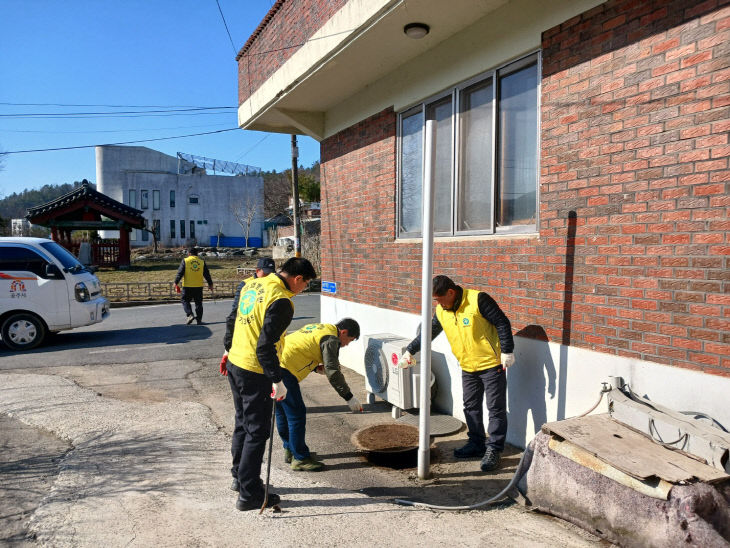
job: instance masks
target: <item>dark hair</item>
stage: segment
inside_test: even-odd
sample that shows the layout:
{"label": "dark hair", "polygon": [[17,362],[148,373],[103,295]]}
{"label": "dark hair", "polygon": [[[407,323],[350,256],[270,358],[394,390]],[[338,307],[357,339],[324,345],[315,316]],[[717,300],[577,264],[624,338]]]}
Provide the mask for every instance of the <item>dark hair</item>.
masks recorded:
{"label": "dark hair", "polygon": [[313,266],[310,261],[304,258],[293,257],[289,259],[281,266],[280,271],[293,276],[297,276],[301,275],[303,279],[308,281],[316,278],[317,274]]}
{"label": "dark hair", "polygon": [[191,247],[188,252],[189,252],[190,255],[198,255],[199,251],[199,248],[197,247]]}
{"label": "dark hair", "polygon": [[438,275],[433,278],[433,292],[432,292],[434,296],[444,296],[449,289],[457,290],[456,284],[448,277],[444,275]]}
{"label": "dark hair", "polygon": [[335,325],[340,330],[347,330],[349,336],[353,337],[356,339],[358,339],[360,335],[360,328],[358,322],[351,318],[344,318]]}

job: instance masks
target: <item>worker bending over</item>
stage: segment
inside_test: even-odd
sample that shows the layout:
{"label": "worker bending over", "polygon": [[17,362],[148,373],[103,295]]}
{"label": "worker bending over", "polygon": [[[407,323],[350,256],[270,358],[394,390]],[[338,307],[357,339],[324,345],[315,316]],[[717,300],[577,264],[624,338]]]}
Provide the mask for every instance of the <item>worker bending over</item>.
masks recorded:
{"label": "worker bending over", "polygon": [[346,318],[334,325],[322,323],[310,324],[292,333],[287,334],[281,362],[285,370],[282,374],[282,380],[287,390],[287,396],[276,408],[276,423],[279,434],[283,442],[285,461],[291,463],[291,469],[297,471],[319,471],[324,467],[324,463],[316,460],[305,442],[306,424],[306,407],[298,384],[313,371],[320,372],[326,375],[331,385],[347,403],[352,412],[362,412],[362,406],[359,401],[352,393],[340,369],[339,358],[340,348],[359,338],[360,332],[359,324],[354,319]]}
{"label": "worker bending over", "polygon": [[[463,399],[469,439],[466,445],[454,451],[456,458],[467,458],[482,457],[480,467],[483,472],[497,469],[504,448],[507,429],[506,394],[506,369],[514,363],[514,344],[510,322],[493,298],[486,293],[457,286],[448,276],[438,275],[433,280],[433,296],[438,304],[432,320],[432,339],[444,331],[462,370]],[[421,333],[409,345],[398,363],[402,367],[409,367],[416,364],[413,355],[421,349]],[[483,403],[485,394],[489,414],[488,435],[486,439],[483,421]]]}

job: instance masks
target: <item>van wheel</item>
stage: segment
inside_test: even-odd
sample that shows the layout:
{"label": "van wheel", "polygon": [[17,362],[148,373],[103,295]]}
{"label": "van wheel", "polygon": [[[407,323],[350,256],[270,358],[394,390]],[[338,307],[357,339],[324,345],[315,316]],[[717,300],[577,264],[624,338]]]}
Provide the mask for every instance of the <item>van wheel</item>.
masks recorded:
{"label": "van wheel", "polygon": [[18,313],[8,316],[2,325],[1,332],[2,340],[10,349],[17,350],[28,350],[36,347],[42,342],[46,334],[46,328],[42,321],[34,315],[26,313]]}

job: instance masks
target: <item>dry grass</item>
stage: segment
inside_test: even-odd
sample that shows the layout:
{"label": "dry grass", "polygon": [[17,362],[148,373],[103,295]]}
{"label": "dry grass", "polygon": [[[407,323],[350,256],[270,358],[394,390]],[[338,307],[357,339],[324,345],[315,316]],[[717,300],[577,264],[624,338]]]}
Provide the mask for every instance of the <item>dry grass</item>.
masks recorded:
{"label": "dry grass", "polygon": [[[170,259],[148,260],[134,263],[128,270],[119,270],[107,268],[103,268],[95,273],[102,283],[158,282],[173,282],[180,263],[180,258]],[[245,276],[237,272],[237,267],[255,268],[256,263],[258,258],[248,258],[237,257],[233,259],[223,259],[206,257],[205,260],[214,282],[225,280],[243,280]]]}

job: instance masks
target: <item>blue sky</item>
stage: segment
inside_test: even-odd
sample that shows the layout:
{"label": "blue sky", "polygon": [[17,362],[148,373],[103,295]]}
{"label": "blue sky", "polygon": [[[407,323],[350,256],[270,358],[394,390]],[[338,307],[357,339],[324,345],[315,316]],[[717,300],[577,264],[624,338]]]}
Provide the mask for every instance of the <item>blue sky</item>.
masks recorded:
{"label": "blue sky", "polygon": [[[234,57],[270,8],[274,0],[218,0],[235,47],[234,51],[215,0],[126,0],[122,2],[105,0],[3,0],[0,21],[0,104],[0,114],[0,151],[12,151],[101,144],[183,135],[237,127],[236,108],[213,114],[196,114],[152,116],[35,118],[1,116],[11,114],[46,114],[154,110],[89,106],[53,106],[49,104],[146,106],[237,107],[237,64]],[[138,144],[175,156],[178,151],[280,171],[291,166],[289,135],[239,130],[210,135]],[[95,160],[93,147],[77,150],[12,154],[4,156],[4,168],[0,173],[0,197],[25,189],[86,179],[95,182]],[[300,165],[309,166],[319,159],[319,144],[309,137],[299,136]],[[40,105],[21,105],[17,103],[36,103]]]}

